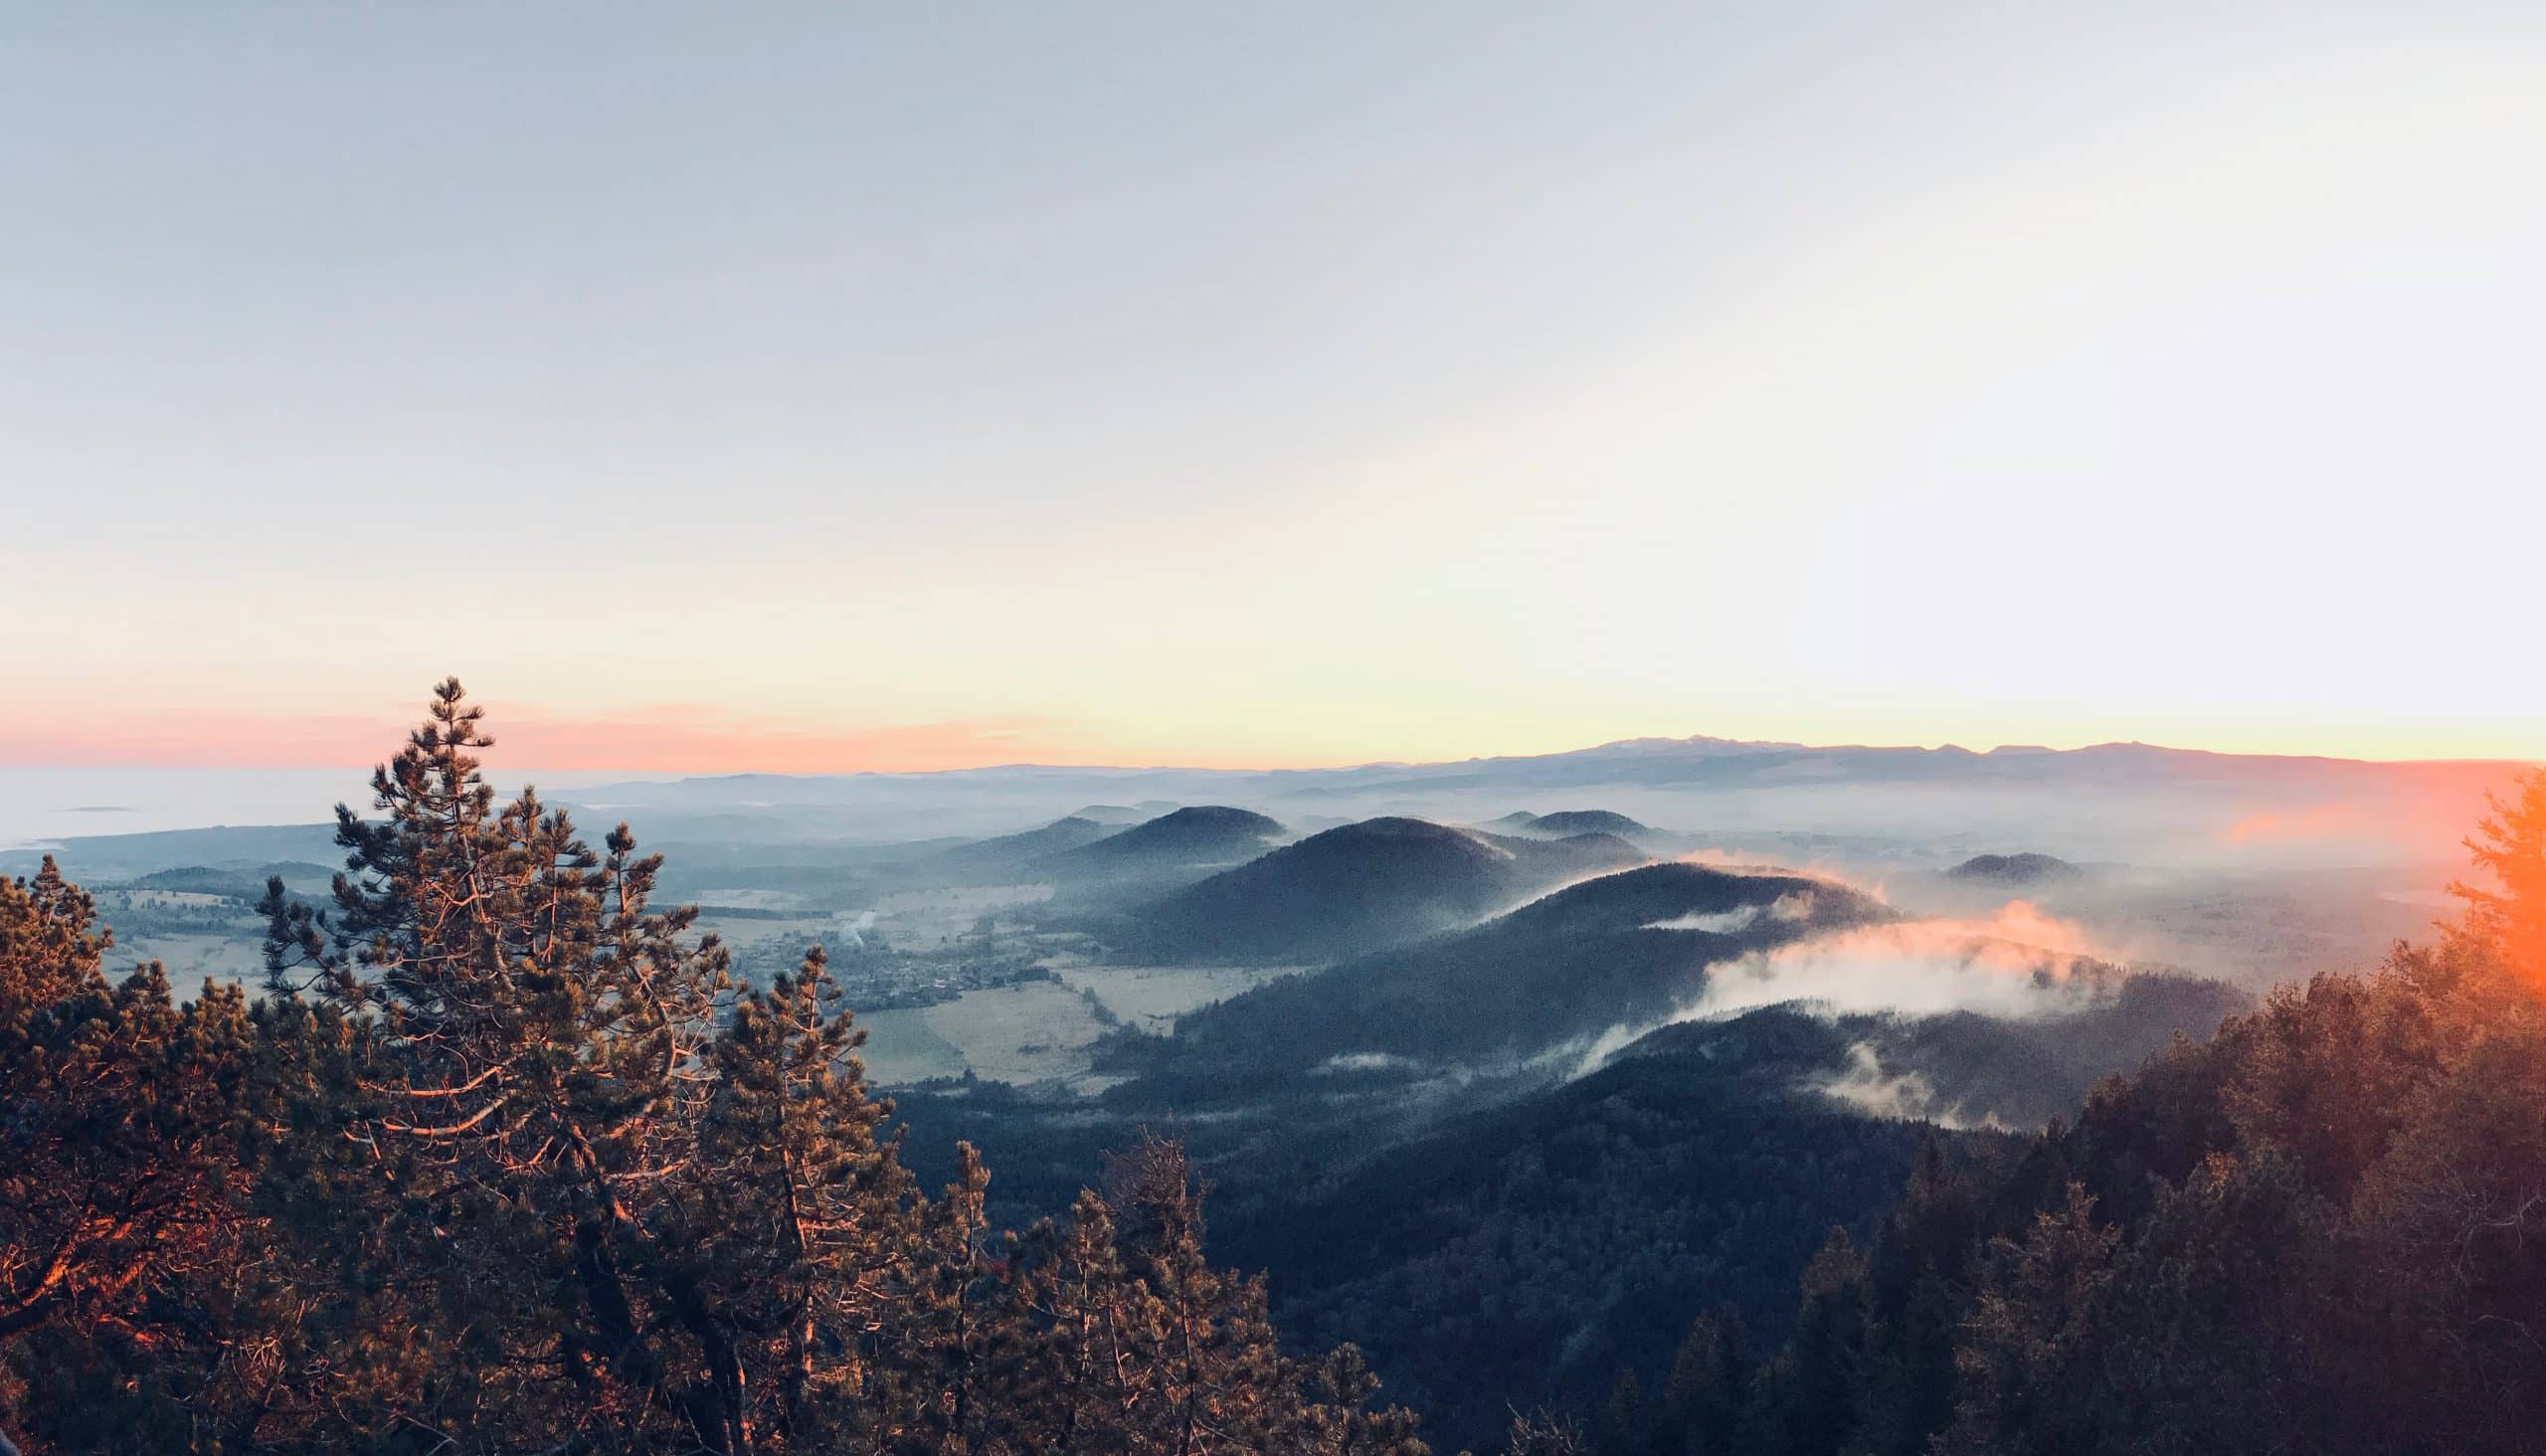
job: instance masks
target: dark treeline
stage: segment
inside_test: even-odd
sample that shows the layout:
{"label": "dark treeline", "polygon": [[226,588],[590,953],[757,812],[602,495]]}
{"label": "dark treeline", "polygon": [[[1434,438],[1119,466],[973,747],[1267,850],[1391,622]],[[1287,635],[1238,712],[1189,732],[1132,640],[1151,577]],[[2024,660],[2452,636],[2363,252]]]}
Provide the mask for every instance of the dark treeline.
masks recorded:
{"label": "dark treeline", "polygon": [[986,1171],[968,1154],[934,1196],[916,1187],[847,1054],[862,1038],[832,994],[819,951],[766,990],[740,986],[715,938],[690,933],[695,912],[647,907],[659,865],[619,828],[598,852],[531,795],[500,807],[478,773],[479,715],[449,682],[407,747],[374,777],[376,818],[338,812],[348,866],[326,911],[273,889],[267,998],[222,987],[179,1006],[157,966],[110,984],[91,901],[53,870],[0,886],[0,1428],[33,1451],[696,1452],[1420,1452],[1409,1415],[1367,1408],[1374,1384],[1350,1349],[1305,1362],[1277,1348],[1261,1285],[1205,1263],[1197,1186],[1174,1144],[1144,1139],[1058,1218],[1010,1235],[985,1226]]}
{"label": "dark treeline", "polygon": [[2374,975],[2324,975],[2099,1088],[2076,1119],[1992,1161],[1955,1160],[1932,1150],[1869,1248],[1835,1235],[1808,1269],[1788,1339],[1754,1350],[1735,1315],[1702,1317],[1680,1345],[1622,1369],[1603,1410],[1539,1431],[1541,1448],[1638,1456],[2029,1453],[2532,1452],[2546,1450],[2546,776],[2532,776],[2470,845],[2490,884],[2457,887],[2469,910],[2433,948],[2400,947]]}

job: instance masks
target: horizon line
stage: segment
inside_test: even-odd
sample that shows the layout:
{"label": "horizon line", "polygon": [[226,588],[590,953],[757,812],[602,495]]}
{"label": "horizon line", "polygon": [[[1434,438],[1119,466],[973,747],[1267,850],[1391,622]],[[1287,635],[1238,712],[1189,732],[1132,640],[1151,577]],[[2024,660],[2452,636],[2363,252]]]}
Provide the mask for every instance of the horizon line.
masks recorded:
{"label": "horizon line", "polygon": [[[2214,749],[2133,739],[2112,739],[2062,747],[2036,743],[2002,743],[1978,750],[1950,740],[1931,744],[1860,742],[1811,743],[1768,739],[1732,739],[1697,734],[1684,737],[1636,736],[1546,752],[1478,754],[1461,758],[1358,760],[1295,765],[1097,762],[1007,761],[914,769],[665,769],[633,764],[578,768],[549,764],[504,771],[507,778],[543,773],[575,776],[628,775],[669,781],[750,778],[791,779],[920,778],[1026,771],[1138,774],[1172,773],[1283,775],[1352,772],[1378,769],[1420,769],[1571,757],[1633,747],[1664,749],[1714,745],[1732,758],[1752,753],[1909,752],[1970,756],[2067,755],[2124,748],[2224,758],[2385,765],[2495,765],[2528,767],[2546,764],[2546,757],[2416,755],[2396,757],[2310,752]],[[190,763],[107,761],[80,763],[0,761],[0,772],[61,771],[260,773],[342,771],[367,774],[387,760],[363,762]]]}

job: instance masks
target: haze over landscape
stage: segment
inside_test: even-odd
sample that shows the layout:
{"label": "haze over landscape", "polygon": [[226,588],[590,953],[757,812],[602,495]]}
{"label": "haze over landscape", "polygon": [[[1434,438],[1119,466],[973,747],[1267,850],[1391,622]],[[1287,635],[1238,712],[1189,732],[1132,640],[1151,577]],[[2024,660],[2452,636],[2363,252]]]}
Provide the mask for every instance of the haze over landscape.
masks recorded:
{"label": "haze over landscape", "polygon": [[0,16],[0,570],[22,609],[0,651],[0,1451],[406,1456],[2111,1456],[2546,1451],[2546,676],[2529,669],[2546,324],[2546,15],[2531,7],[1490,4],[697,7],[199,8],[111,4]]}

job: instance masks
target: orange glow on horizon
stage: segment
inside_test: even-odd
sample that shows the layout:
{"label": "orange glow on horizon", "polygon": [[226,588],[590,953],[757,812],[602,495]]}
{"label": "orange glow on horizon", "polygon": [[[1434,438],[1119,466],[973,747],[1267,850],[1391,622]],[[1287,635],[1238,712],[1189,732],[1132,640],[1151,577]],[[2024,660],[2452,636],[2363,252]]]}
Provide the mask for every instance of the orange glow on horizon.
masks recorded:
{"label": "orange glow on horizon", "polygon": [[[575,717],[504,702],[487,702],[485,728],[495,745],[483,755],[492,764],[556,771],[696,774],[770,774],[922,773],[1025,764],[1065,767],[1137,767],[1062,721],[1030,717],[999,717],[833,730],[778,718],[754,718],[700,705],[670,705]],[[0,742],[8,766],[56,768],[98,767],[302,768],[369,766],[390,756],[421,716],[421,701],[414,711],[373,715],[204,715],[164,721],[116,720],[92,726],[53,717],[15,723],[0,718]],[[1312,762],[1178,760],[1179,767],[1234,769],[1312,767]]]}
{"label": "orange glow on horizon", "polygon": [[[1653,734],[1552,721],[1501,724],[1418,745],[1384,744],[1378,752],[1286,750],[1264,744],[1265,722],[1247,719],[1248,740],[1199,750],[1185,745],[1209,725],[1142,723],[1142,735],[1066,717],[1005,714],[876,726],[835,727],[807,717],[739,712],[702,704],[673,704],[580,712],[496,699],[483,700],[494,765],[556,772],[704,775],[921,773],[1007,766],[1283,770],[1562,753]],[[364,714],[119,712],[105,706],[14,705],[0,711],[0,766],[36,768],[365,768],[390,756],[422,714],[419,701]],[[2219,830],[2233,843],[2332,837],[2364,827],[2358,808],[2336,804],[2250,812]],[[2459,753],[2398,753],[2403,744],[2382,741],[2341,756],[2396,763],[2509,760]],[[2320,746],[2240,743],[2232,748],[2188,742],[2173,746],[2259,754],[2323,752]],[[1764,741],[1880,743],[1883,735],[1819,735],[1755,734]],[[2116,739],[2082,734],[2071,740],[2035,733],[2011,736],[2070,750]]]}
{"label": "orange glow on horizon", "polygon": [[[1059,749],[1064,740],[1033,719],[934,723],[828,733],[783,723],[740,721],[705,708],[665,708],[575,719],[490,703],[486,726],[495,743],[488,759],[555,770],[707,773],[758,772],[810,774],[868,771],[928,771],[1017,762]],[[314,767],[366,765],[389,756],[418,714],[374,716],[194,718],[157,725],[116,724],[97,731],[50,725],[13,726],[7,735],[12,762],[32,766]]]}

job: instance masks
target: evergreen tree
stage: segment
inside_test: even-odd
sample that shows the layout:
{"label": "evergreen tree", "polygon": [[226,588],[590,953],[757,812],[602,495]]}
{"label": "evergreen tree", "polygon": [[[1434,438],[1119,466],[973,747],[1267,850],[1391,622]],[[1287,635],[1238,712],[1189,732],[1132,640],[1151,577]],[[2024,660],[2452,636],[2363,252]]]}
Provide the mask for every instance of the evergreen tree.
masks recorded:
{"label": "evergreen tree", "polygon": [[174,1004],[165,971],[153,962],[110,984],[101,967],[112,937],[95,923],[92,899],[65,880],[50,855],[32,880],[0,880],[0,1423],[69,1450],[98,1443],[188,1445],[253,1411],[281,1371],[274,1344],[258,1328],[263,1291],[251,1273],[265,1234],[240,1151],[253,1095],[248,1073],[258,1032],[236,988],[215,990],[187,1006]]}
{"label": "evergreen tree", "polygon": [[1875,1456],[1918,1456],[1953,1417],[1953,1362],[1960,1321],[1954,1293],[1966,1278],[1980,1237],[1982,1210],[1965,1170],[1949,1166],[1940,1143],[1928,1141],[1901,1200],[1889,1216],[1868,1260],[1869,1329],[1865,1378],[1857,1396],[1862,1418],[1857,1444]]}
{"label": "evergreen tree", "polygon": [[2546,769],[2522,774],[2510,799],[2490,798],[2491,814],[2479,823],[2476,834],[2465,841],[2474,861],[2492,880],[2490,888],[2459,882],[2451,889],[2467,907],[2456,932],[2458,938],[2484,947],[2533,989],[2546,991]]}
{"label": "evergreen tree", "polygon": [[1791,1371],[1778,1448],[1792,1456],[1835,1456],[1850,1438],[1857,1423],[1866,1351],[1868,1322],[1866,1263],[1854,1240],[1841,1228],[1835,1228],[1801,1279],[1803,1300],[1790,1346]]}
{"label": "evergreen tree", "polygon": [[1728,1456],[1733,1449],[1752,1374],[1745,1331],[1738,1312],[1728,1306],[1697,1319],[1677,1349],[1662,1394],[1657,1449],[1664,1456]]}
{"label": "evergreen tree", "polygon": [[1594,1432],[1594,1446],[1605,1456],[1648,1456],[1654,1442],[1654,1418],[1633,1368],[1623,1368],[1616,1377]]}
{"label": "evergreen tree", "polygon": [[1958,1370],[1965,1396],[1952,1435],[1952,1449],[2044,1453],[2091,1449],[2092,1429],[2080,1426],[2074,1381],[2080,1377],[2081,1349],[2091,1347],[2097,1303],[2112,1278],[2113,1253],[2120,1232],[2094,1218],[2092,1199],[2074,1183],[2058,1209],[2040,1214],[2024,1237],[1996,1241],[1971,1313]]}
{"label": "evergreen tree", "polygon": [[858,1384],[850,1330],[870,1318],[907,1210],[905,1180],[872,1133],[882,1113],[858,1084],[846,1014],[822,1004],[827,983],[818,957],[769,995],[738,995],[722,945],[690,933],[697,911],[649,909],[660,856],[640,856],[623,823],[597,853],[531,790],[499,808],[473,754],[491,744],[456,681],[444,682],[405,749],[373,776],[375,822],[338,808],[338,840],[349,852],[330,917],[269,889],[269,982],[278,993],[306,992],[357,1028],[363,1043],[353,1136],[376,1159],[388,1255],[416,1288],[417,1330],[509,1414],[502,1439],[528,1447],[568,1442],[636,1451],[683,1439],[714,1453],[746,1453],[776,1434],[819,1427],[816,1396]]}
{"label": "evergreen tree", "polygon": [[676,1201],[662,1214],[671,1244],[688,1252],[668,1277],[672,1294],[718,1334],[710,1364],[734,1383],[720,1404],[747,1410],[751,1391],[767,1392],[774,1430],[801,1440],[840,1435],[842,1411],[861,1395],[866,1376],[859,1351],[862,1334],[890,1318],[901,1301],[915,1214],[908,1176],[896,1158],[896,1142],[876,1136],[890,1105],[868,1096],[851,1055],[866,1037],[837,1001],[821,949],[815,947],[794,976],[781,976],[768,991],[743,991],[703,1059],[714,1089],[701,1111],[695,1168],[671,1183]]}

